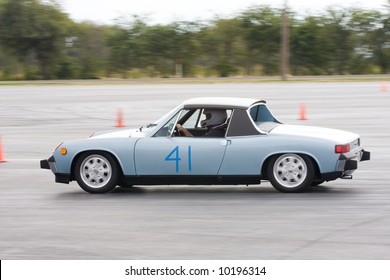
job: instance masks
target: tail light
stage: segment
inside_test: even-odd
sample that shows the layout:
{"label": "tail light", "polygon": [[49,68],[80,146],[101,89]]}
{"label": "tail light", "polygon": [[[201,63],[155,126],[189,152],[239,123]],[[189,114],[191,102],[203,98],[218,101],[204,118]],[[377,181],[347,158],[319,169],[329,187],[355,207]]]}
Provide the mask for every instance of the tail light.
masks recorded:
{"label": "tail light", "polygon": [[335,148],[335,153],[348,153],[350,150],[350,144],[345,144],[343,145],[336,145]]}

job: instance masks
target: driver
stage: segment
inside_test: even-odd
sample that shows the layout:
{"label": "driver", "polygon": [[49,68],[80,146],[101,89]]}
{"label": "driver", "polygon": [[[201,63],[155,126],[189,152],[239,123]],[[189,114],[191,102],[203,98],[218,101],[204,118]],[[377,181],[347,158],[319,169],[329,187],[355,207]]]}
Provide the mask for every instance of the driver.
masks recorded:
{"label": "driver", "polygon": [[[202,112],[206,117],[205,119],[201,121],[201,127],[203,128],[207,128],[207,129],[206,133],[202,136],[211,137],[224,137],[226,128],[226,124],[225,123],[227,119],[227,115],[226,110],[220,109],[206,109]],[[176,124],[176,129],[181,132],[186,136],[194,136],[187,129],[183,127],[179,124]]]}

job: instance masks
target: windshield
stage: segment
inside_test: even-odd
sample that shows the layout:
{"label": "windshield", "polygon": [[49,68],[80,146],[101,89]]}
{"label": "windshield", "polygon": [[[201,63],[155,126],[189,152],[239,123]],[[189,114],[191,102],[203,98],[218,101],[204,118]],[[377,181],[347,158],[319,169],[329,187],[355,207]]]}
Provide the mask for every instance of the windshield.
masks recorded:
{"label": "windshield", "polygon": [[154,134],[153,133],[153,131],[159,127],[164,124],[171,118],[174,113],[178,111],[181,106],[182,105],[179,105],[167,113],[157,120],[140,128],[141,132],[142,132],[146,135]]}

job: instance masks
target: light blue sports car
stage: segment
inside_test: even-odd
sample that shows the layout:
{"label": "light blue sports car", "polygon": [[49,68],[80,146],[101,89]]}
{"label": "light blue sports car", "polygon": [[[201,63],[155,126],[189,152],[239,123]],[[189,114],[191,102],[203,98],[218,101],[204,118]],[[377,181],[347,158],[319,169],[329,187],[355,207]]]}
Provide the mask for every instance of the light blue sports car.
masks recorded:
{"label": "light blue sports car", "polygon": [[117,185],[127,187],[134,185],[217,185],[260,184],[261,180],[269,180],[276,189],[282,192],[300,192],[311,186],[340,178],[352,178],[352,174],[358,167],[359,161],[370,160],[370,153],[361,147],[359,135],[344,131],[324,128],[283,124],[275,118],[268,108],[265,101],[245,98],[194,98],[183,103],[152,124],[136,129],[97,133],[86,139],[63,142],[58,146],[49,159],[41,161],[41,168],[52,170],[58,183],[67,183],[76,180],[82,189],[90,193],[105,193],[114,189]]}

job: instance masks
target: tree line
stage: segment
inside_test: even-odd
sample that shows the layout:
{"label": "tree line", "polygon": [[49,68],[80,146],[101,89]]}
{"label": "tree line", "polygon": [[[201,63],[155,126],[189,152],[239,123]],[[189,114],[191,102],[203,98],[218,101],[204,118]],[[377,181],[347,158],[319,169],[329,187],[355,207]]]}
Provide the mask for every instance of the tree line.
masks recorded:
{"label": "tree line", "polygon": [[[233,17],[225,18],[215,18],[205,22],[176,21],[169,24],[148,24],[148,19],[133,15],[129,20],[122,19],[111,25],[100,25],[90,22],[74,22],[55,1],[25,0],[0,0],[0,80],[31,79],[95,79],[105,77],[135,78],[144,77],[168,77],[179,76],[186,77],[279,75],[280,65],[280,49],[282,17],[282,10],[268,6],[254,6]],[[300,15],[289,10],[289,71],[291,75],[381,74],[390,72],[390,7],[384,7],[382,11],[357,8],[330,8],[317,15]]]}

